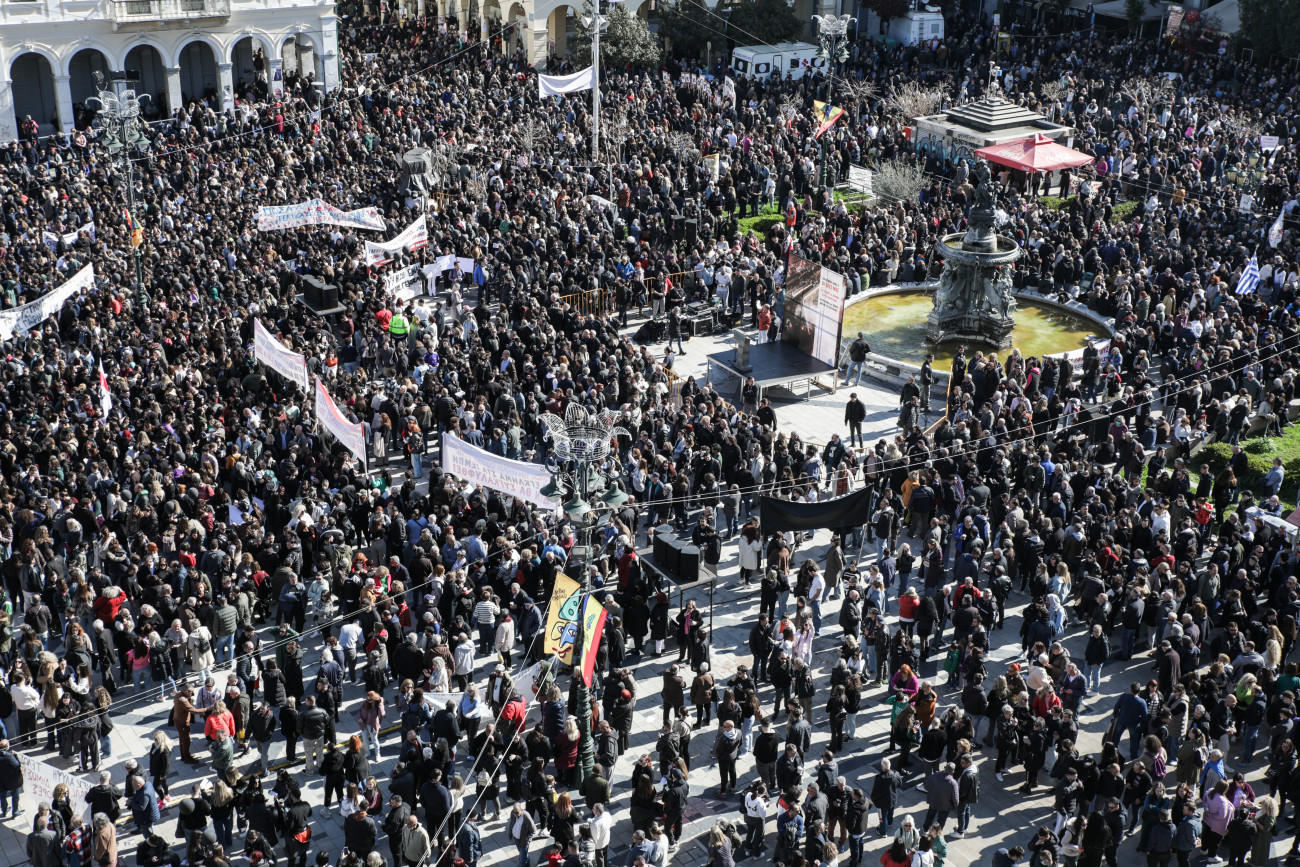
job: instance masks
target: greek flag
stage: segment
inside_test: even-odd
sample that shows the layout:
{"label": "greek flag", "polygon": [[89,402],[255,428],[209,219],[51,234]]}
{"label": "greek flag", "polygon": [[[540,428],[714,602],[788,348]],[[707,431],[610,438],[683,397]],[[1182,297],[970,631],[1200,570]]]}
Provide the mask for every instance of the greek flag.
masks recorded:
{"label": "greek flag", "polygon": [[1241,275],[1238,281],[1236,289],[1236,294],[1241,295],[1250,294],[1255,292],[1260,282],[1260,276],[1256,256],[1252,255]]}

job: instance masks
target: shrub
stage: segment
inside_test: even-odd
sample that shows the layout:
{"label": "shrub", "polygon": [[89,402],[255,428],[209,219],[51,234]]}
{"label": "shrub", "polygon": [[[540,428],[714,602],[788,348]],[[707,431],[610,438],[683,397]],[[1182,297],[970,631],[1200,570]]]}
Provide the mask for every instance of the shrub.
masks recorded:
{"label": "shrub", "polygon": [[1127,221],[1131,219],[1136,211],[1139,203],[1136,201],[1124,201],[1116,204],[1113,209],[1113,216],[1115,220],[1122,221]]}
{"label": "shrub", "polygon": [[1216,476],[1227,464],[1232,454],[1230,445],[1224,442],[1215,442],[1207,445],[1198,453],[1197,459],[1208,465]]}

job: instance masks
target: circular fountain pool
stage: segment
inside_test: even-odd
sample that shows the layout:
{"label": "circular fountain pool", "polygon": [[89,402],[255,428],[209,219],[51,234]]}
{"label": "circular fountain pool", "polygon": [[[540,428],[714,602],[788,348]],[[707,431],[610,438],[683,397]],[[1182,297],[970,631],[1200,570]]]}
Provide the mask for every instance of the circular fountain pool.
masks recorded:
{"label": "circular fountain pool", "polygon": [[[875,354],[913,365],[923,364],[927,352],[934,352],[937,360],[952,359],[963,340],[945,341],[936,346],[926,343],[927,317],[933,306],[932,294],[919,290],[884,290],[854,303],[851,299],[844,312],[842,335],[851,340],[859,331],[864,332]],[[1013,346],[1025,357],[1048,355],[1082,349],[1090,339],[1105,339],[1110,332],[1099,322],[1062,306],[1020,295],[1014,314]],[[970,351],[987,347],[969,344]]]}

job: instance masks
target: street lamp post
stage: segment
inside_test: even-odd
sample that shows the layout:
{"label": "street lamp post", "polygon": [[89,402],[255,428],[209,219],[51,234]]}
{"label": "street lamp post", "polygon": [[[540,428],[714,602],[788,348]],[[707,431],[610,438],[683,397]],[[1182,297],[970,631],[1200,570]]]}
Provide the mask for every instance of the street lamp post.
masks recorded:
{"label": "street lamp post", "polygon": [[[94,73],[98,95],[88,101],[97,111],[102,123],[102,140],[113,162],[116,171],[123,179],[126,190],[127,214],[137,226],[136,207],[132,155],[136,152],[144,153],[149,145],[142,132],[141,109],[143,103],[152,100],[149,94],[137,95],[134,89],[125,89],[118,93],[99,71]],[[140,247],[132,236],[137,292],[143,291],[142,259]],[[125,79],[124,75],[115,74],[115,78]]]}
{"label": "street lamp post", "polygon": [[578,561],[581,603],[578,607],[578,629],[572,657],[572,671],[580,745],[578,761],[574,771],[574,787],[578,792],[594,771],[595,753],[591,721],[590,689],[584,678],[585,616],[586,601],[590,593],[589,569],[592,535],[602,521],[628,500],[618,481],[622,474],[621,465],[610,444],[616,436],[631,436],[627,430],[616,425],[619,414],[608,409],[593,414],[576,403],[570,403],[563,416],[545,412],[541,418],[552,446],[552,454],[546,464],[553,479],[542,491],[549,496],[565,498],[561,509],[578,526],[579,540],[568,562]]}
{"label": "street lamp post", "polygon": [[[847,14],[836,15],[812,15],[819,28],[820,51],[817,56],[826,63],[826,84],[825,101],[828,107],[833,104],[833,80],[835,76],[836,65],[847,61],[848,51],[846,39],[849,28],[857,19]],[[828,154],[824,135],[818,139],[819,149],[819,181],[828,188],[834,187],[829,175]]]}

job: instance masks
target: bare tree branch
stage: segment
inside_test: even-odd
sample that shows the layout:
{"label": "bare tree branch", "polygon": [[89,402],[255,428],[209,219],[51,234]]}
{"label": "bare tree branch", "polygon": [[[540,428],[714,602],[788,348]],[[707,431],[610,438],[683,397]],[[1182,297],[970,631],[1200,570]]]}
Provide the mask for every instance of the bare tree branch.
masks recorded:
{"label": "bare tree branch", "polygon": [[932,113],[942,104],[945,94],[943,89],[935,87],[927,87],[915,81],[908,81],[896,87],[887,103],[907,119],[924,116]]}

